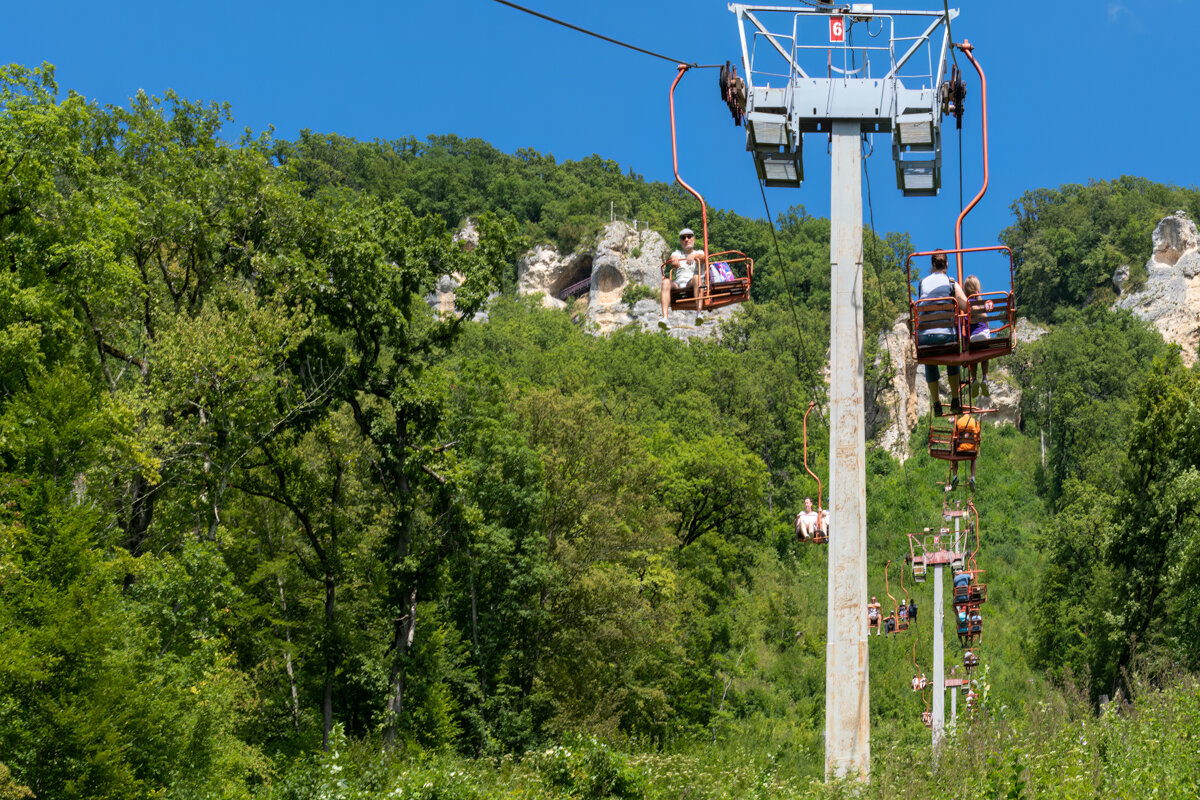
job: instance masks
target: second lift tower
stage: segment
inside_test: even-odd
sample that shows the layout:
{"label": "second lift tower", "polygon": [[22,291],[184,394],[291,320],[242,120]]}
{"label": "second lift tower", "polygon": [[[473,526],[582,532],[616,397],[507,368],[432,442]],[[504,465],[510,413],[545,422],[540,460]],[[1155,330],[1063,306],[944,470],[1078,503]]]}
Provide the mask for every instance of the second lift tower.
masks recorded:
{"label": "second lift tower", "polygon": [[855,775],[867,780],[870,765],[868,668],[863,329],[862,140],[867,133],[890,133],[898,188],[907,196],[936,196],[941,184],[941,88],[949,45],[949,24],[958,11],[879,10],[863,3],[811,7],[733,4],[728,7],[737,15],[747,87],[747,145],[764,186],[798,188],[803,180],[803,134],[811,134],[831,152],[831,248],[830,525],[826,662],[825,769],[827,778]]}

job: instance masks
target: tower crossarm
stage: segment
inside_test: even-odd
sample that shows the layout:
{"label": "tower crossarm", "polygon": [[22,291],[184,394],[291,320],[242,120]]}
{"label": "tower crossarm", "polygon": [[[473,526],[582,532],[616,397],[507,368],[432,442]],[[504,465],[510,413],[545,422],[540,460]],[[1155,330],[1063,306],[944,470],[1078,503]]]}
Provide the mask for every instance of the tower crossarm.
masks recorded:
{"label": "tower crossarm", "polygon": [[803,179],[802,149],[804,133],[831,133],[835,123],[853,123],[864,133],[891,133],[898,186],[907,196],[935,195],[941,186],[941,91],[950,45],[949,22],[957,16],[957,10],[876,10],[871,3],[853,3],[819,8],[732,3],[728,6],[738,19],[747,96],[747,149],[753,153],[759,175],[767,186],[798,187]]}

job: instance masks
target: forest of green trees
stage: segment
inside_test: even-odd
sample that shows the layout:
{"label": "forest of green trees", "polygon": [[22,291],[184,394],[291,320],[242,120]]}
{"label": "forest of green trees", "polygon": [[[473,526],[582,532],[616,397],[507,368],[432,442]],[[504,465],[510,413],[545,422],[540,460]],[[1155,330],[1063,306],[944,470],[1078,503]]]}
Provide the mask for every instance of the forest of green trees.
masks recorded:
{"label": "forest of green trees", "polygon": [[[713,236],[757,259],[754,299],[711,342],[630,330],[598,338],[570,315],[514,294],[518,255],[536,243],[588,244],[614,206],[664,232],[692,219],[691,200],[675,187],[646,181],[597,156],[575,163],[450,136],[368,143],[305,132],[293,143],[248,131],[230,143],[231,110],[170,95],[105,108],[56,87],[52,68],[0,68],[0,776],[0,798],[697,798],[842,796],[823,783],[825,552],[796,542],[791,519],[814,486],[803,469],[803,414],[813,401],[808,450],[824,476],[829,222],[792,207],[772,222],[714,211]],[[1015,223],[1001,235],[1018,256],[1018,303],[1051,331],[1004,361],[1023,391],[1021,424],[987,431],[978,490],[989,592],[982,709],[961,721],[935,770],[910,677],[928,666],[929,613],[903,638],[871,637],[872,796],[1033,797],[1196,795],[1193,748],[1200,733],[1200,633],[1191,617],[1200,581],[1200,376],[1148,325],[1110,308],[1114,267],[1145,264],[1155,222],[1180,207],[1200,215],[1200,192],[1125,178],[1028,192],[1013,204]],[[939,518],[942,468],[919,456],[904,463],[869,445],[867,476],[871,592],[884,595],[883,564],[907,553],[906,533]],[[905,233],[866,234],[868,342],[906,309]],[[456,315],[435,316],[424,298],[449,274],[457,279]],[[468,216],[480,232],[473,250],[451,239]],[[927,610],[930,589],[909,587]]]}

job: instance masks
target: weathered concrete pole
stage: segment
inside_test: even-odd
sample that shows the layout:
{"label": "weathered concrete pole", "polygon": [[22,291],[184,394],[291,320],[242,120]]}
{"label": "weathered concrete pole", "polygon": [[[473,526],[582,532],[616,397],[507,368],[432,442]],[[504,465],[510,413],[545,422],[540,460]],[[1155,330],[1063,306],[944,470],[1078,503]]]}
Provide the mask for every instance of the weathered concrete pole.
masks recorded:
{"label": "weathered concrete pole", "polygon": [[932,729],[932,743],[935,762],[938,756],[938,752],[944,738],[945,714],[944,634],[943,564],[934,565],[933,583],[933,682]]}
{"label": "weathered concrete pole", "polygon": [[870,751],[868,657],[865,481],[862,248],[861,123],[834,121],[832,135],[831,224],[831,262],[832,284],[831,308],[830,483],[831,534],[828,549],[825,764],[827,778],[856,774],[864,781],[869,777]]}

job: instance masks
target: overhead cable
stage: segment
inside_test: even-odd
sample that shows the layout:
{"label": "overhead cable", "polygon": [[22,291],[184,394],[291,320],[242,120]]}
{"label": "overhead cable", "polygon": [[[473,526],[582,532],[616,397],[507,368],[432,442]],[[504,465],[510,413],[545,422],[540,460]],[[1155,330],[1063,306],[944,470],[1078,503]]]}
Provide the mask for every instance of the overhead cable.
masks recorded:
{"label": "overhead cable", "polygon": [[[883,292],[883,277],[880,264],[876,250],[877,233],[873,217],[873,206],[867,159],[862,160],[865,181],[870,225],[871,259],[876,277],[878,298],[881,314],[886,314],[887,309]],[[905,492],[908,508],[913,521],[914,530],[921,530],[913,503],[913,496],[906,467],[906,459],[901,464],[905,487]],[[907,422],[901,418],[899,392],[896,392],[895,409],[895,417],[896,423],[902,431],[907,430]],[[867,139],[864,133],[863,140]]]}
{"label": "overhead cable", "polygon": [[717,68],[723,65],[717,64],[702,65],[683,59],[678,59],[638,47],[575,25],[506,0],[493,0],[496,2],[514,9],[613,44],[677,64],[685,64],[692,68]]}
{"label": "overhead cable", "polygon": [[[791,314],[801,349],[801,353],[797,354],[797,372],[799,378],[805,369],[801,362],[801,354],[805,361],[809,360],[809,350],[797,315],[791,280],[790,271],[786,263],[782,258],[774,223],[765,194],[763,180],[759,178],[759,184],[765,211],[775,249],[777,260],[783,273]],[[809,373],[809,380],[810,400],[815,402],[819,395],[814,381]]]}

